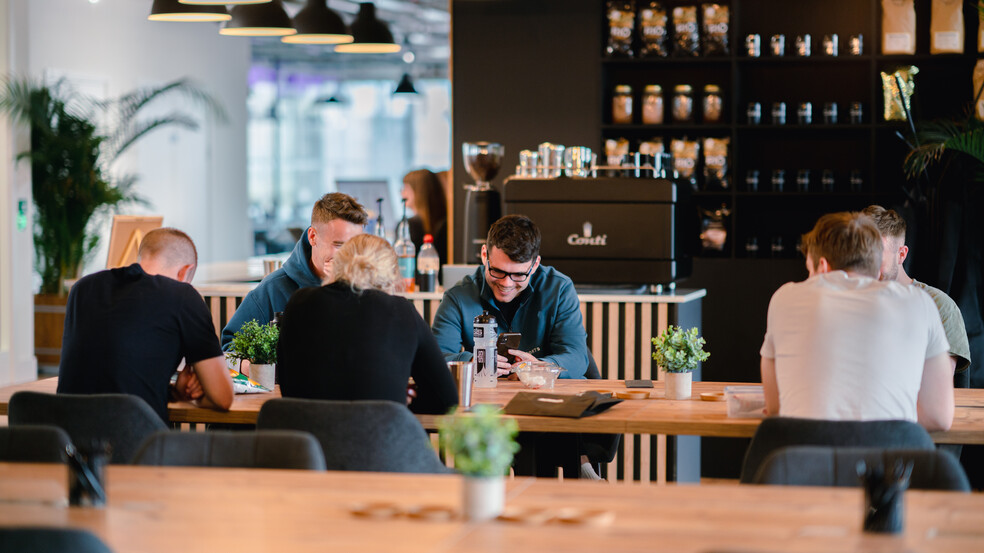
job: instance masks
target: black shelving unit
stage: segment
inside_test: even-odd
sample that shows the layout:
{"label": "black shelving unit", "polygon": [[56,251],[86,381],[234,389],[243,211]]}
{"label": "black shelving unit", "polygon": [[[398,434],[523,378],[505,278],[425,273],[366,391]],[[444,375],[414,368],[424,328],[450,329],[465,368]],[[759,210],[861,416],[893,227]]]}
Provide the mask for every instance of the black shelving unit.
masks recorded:
{"label": "black shelving unit", "polygon": [[[672,138],[730,138],[729,165],[730,186],[725,190],[707,190],[698,166],[698,189],[693,196],[698,207],[709,210],[725,207],[731,212],[726,222],[729,237],[723,252],[704,252],[704,256],[729,258],[774,257],[769,246],[778,239],[784,245],[778,257],[795,257],[798,238],[825,212],[860,209],[872,203],[894,204],[901,201],[902,163],[908,148],[897,133],[909,134],[909,123],[883,120],[882,72],[909,65],[919,67],[913,108],[916,121],[959,114],[973,100],[971,77],[977,58],[978,15],[971,3],[965,3],[965,49],[963,54],[929,55],[930,0],[915,0],[917,16],[916,51],[914,55],[880,55],[881,0],[729,0],[730,32],[730,55],[718,57],[617,58],[601,56],[601,150],[606,139],[627,138],[634,152],[639,141],[662,138],[667,151]],[[635,105],[640,107],[644,85],[661,84],[665,106],[664,125],[641,125],[641,108],[634,109],[634,125],[614,125],[611,120],[612,91],[619,83],[633,86]],[[719,84],[724,100],[723,124],[701,124],[700,107],[704,85]],[[672,122],[673,86],[687,83],[693,87],[695,123]],[[813,41],[812,56],[795,57],[794,37],[809,33]],[[840,39],[839,56],[822,56],[822,36],[836,32]],[[761,36],[761,57],[745,56],[744,36],[754,33]],[[786,55],[778,58],[769,54],[769,38],[774,34],[786,35]],[[772,103],[785,101],[787,125],[774,125],[769,121]],[[797,105],[812,102],[814,124],[797,124]],[[838,103],[839,124],[823,124],[823,107],[826,102]],[[749,125],[745,111],[750,102],[761,103],[762,123]],[[784,192],[771,191],[771,172],[776,169],[786,170]],[[810,169],[810,192],[795,191],[797,171]],[[849,36],[863,35],[863,55],[848,56]],[[836,178],[833,191],[820,192],[822,171],[831,170]],[[863,112],[860,124],[849,124],[849,105],[861,101]],[[754,168],[760,172],[757,192],[745,187],[745,175]],[[700,5],[692,1],[664,1],[669,12],[677,5]],[[864,181],[859,188],[850,182],[851,172],[858,172]],[[745,246],[753,237],[759,246],[756,253],[747,252]],[[604,2],[599,2],[604,25]]]}

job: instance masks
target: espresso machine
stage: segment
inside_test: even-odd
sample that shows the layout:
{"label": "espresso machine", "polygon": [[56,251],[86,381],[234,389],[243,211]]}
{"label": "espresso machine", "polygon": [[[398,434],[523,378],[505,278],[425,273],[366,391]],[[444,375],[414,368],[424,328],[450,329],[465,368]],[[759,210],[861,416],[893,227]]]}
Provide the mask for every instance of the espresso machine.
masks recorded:
{"label": "espresso machine", "polygon": [[481,248],[485,243],[489,228],[501,215],[501,200],[499,192],[491,187],[491,180],[499,173],[505,148],[499,143],[479,142],[471,143],[465,142],[462,147],[465,169],[476,182],[465,186],[464,242],[463,246],[464,262],[470,264],[481,263]]}

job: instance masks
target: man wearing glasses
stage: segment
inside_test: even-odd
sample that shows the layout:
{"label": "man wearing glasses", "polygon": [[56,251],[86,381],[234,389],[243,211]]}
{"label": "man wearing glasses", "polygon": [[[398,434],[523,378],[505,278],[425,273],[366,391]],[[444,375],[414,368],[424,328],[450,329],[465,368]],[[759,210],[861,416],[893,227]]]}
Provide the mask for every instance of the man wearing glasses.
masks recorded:
{"label": "man wearing glasses", "polygon": [[[470,360],[474,346],[473,333],[473,319],[485,310],[496,317],[499,333],[516,332],[522,335],[519,348],[508,352],[520,361],[548,360],[565,369],[560,378],[584,378],[589,362],[589,356],[578,298],[571,279],[551,267],[540,265],[539,251],[541,235],[533,220],[521,215],[508,215],[492,224],[481,252],[483,265],[446,292],[434,318],[433,331],[441,348],[448,360]],[[500,375],[509,373],[512,367],[509,359],[500,355],[497,364]]]}

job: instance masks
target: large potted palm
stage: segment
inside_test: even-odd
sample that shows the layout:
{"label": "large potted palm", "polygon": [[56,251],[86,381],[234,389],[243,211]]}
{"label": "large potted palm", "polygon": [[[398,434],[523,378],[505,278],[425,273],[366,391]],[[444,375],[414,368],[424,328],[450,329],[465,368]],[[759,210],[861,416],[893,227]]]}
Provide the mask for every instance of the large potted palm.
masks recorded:
{"label": "large potted palm", "polygon": [[191,129],[197,128],[197,122],[186,114],[178,112],[145,119],[140,117],[141,112],[156,99],[177,94],[194,100],[222,119],[225,115],[214,99],[183,80],[138,90],[108,101],[98,101],[77,93],[64,80],[50,85],[31,79],[8,79],[0,88],[0,111],[8,113],[15,123],[27,126],[30,131],[30,149],[17,155],[17,160],[28,160],[31,166],[34,225],[35,265],[41,281],[39,293],[35,298],[36,309],[35,338],[39,354],[39,363],[57,363],[63,322],[67,279],[77,278],[84,263],[98,245],[100,220],[124,205],[142,201],[134,192],[135,176],[113,172],[113,163],[140,139],[156,129],[174,125]]}

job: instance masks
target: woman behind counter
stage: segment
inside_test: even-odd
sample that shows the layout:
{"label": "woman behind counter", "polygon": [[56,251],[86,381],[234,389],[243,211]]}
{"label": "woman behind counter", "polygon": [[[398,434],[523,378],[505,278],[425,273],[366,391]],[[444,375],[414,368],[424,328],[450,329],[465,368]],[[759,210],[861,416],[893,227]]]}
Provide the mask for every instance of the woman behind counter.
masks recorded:
{"label": "woman behind counter", "polygon": [[408,172],[404,177],[404,187],[401,195],[407,202],[408,207],[412,208],[416,215],[409,220],[411,240],[414,244],[418,253],[422,248],[424,234],[431,234],[434,239],[434,246],[438,253],[442,267],[447,261],[447,231],[446,227],[447,207],[445,191],[440,179],[435,173],[425,169]]}
{"label": "woman behind counter", "polygon": [[281,320],[277,369],[282,395],[286,397],[345,400],[380,399],[406,403],[408,378],[412,376],[416,384],[416,396],[409,408],[416,413],[442,414],[457,403],[457,390],[431,330],[408,300],[394,295],[401,281],[396,254],[387,241],[375,236],[363,234],[350,239],[334,256],[334,281],[318,288],[301,288],[291,296]]}

